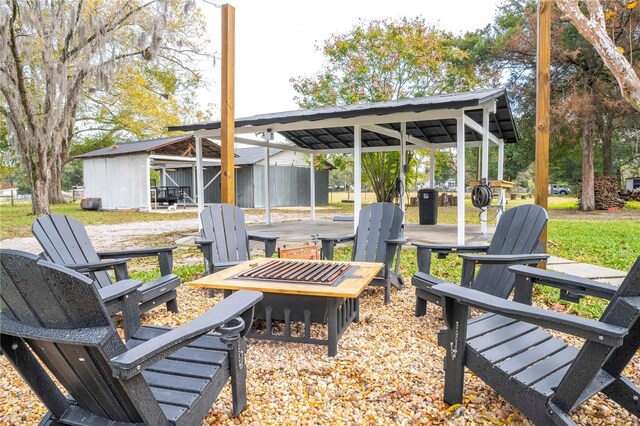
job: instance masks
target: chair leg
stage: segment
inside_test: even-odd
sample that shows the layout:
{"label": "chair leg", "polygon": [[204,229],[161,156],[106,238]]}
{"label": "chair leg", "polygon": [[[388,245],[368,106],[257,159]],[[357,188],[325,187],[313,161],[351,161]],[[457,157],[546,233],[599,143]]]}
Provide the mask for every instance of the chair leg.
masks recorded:
{"label": "chair leg", "polygon": [[619,404],[624,408],[637,417],[640,417],[640,389],[635,384],[631,382],[625,377],[619,377],[612,383],[602,391],[606,395]]}
{"label": "chair leg", "polygon": [[390,291],[390,284],[389,280],[387,280],[384,286],[384,304],[388,304],[391,302]]}
{"label": "chair leg", "polygon": [[247,404],[246,387],[246,376],[247,376],[245,360],[246,344],[246,340],[243,337],[233,344],[230,354],[230,366],[232,401],[233,409],[232,414],[235,419],[238,415],[243,411]]}
{"label": "chair leg", "polygon": [[418,317],[425,316],[427,311],[427,300],[423,299],[416,295],[416,299],[415,316]]}
{"label": "chair leg", "polygon": [[174,313],[179,313],[178,303],[177,302],[177,297],[166,302],[166,305],[167,311]]}

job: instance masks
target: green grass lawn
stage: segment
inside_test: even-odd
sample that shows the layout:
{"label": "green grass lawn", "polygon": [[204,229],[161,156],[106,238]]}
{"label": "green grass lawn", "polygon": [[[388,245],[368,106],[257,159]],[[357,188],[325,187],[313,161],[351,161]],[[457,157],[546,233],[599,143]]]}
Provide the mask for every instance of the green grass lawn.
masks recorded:
{"label": "green grass lawn", "polygon": [[626,271],[630,268],[640,254],[640,220],[582,220],[551,219],[549,226],[549,239],[548,250],[550,254],[582,262],[589,263]]}
{"label": "green grass lawn", "polygon": [[[86,225],[125,223],[139,221],[148,221],[177,220],[197,217],[195,212],[178,212],[170,214],[164,214],[145,212],[130,210],[108,211],[88,211],[80,209],[79,202],[65,204],[51,205],[51,213],[68,215],[82,222]],[[0,239],[26,237],[31,235],[31,225],[36,218],[31,213],[31,203],[17,203],[14,207],[9,204],[0,204]]]}

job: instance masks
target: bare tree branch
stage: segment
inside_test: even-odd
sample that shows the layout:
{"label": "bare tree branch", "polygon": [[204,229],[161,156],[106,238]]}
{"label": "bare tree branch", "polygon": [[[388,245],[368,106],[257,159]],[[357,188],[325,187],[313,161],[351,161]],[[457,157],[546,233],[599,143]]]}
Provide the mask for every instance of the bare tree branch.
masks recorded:
{"label": "bare tree branch", "polygon": [[607,32],[605,16],[601,2],[597,0],[583,0],[589,13],[588,17],[583,13],[577,0],[555,0],[556,4],[565,17],[571,21],[578,31],[596,50],[619,84],[622,95],[640,112],[640,79],[631,65],[617,47]]}

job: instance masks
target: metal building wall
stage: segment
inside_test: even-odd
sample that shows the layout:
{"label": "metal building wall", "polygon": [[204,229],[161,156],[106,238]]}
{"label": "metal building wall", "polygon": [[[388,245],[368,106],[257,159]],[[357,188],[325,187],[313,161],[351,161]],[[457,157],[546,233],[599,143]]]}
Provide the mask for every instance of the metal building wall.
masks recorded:
{"label": "metal building wall", "polygon": [[166,184],[169,186],[177,185],[178,186],[189,186],[189,193],[193,198],[192,174],[192,170],[189,166],[189,168],[180,168],[169,170],[167,172],[167,177]]}
{"label": "metal building wall", "polygon": [[[310,206],[310,172],[309,168],[294,167],[272,166],[270,170],[271,178],[270,197],[271,207],[300,206]],[[254,172],[255,208],[265,208],[264,192],[265,166],[253,165]],[[328,170],[316,171],[316,205],[324,205],[328,203]]]}
{"label": "metal building wall", "polygon": [[[252,165],[235,169],[236,177],[236,205],[245,208],[253,208],[253,170]],[[187,186],[194,188],[192,181],[192,172],[191,168],[179,168],[166,173],[180,186]],[[221,203],[221,197],[220,176],[205,189],[205,195],[204,199],[205,203]],[[206,167],[204,170],[204,183],[205,185],[215,176],[220,172],[220,167]],[[172,181],[168,180],[167,185],[173,185]]]}
{"label": "metal building wall", "polygon": [[85,189],[85,198],[102,198],[102,209],[108,210],[125,209],[148,209],[149,203],[149,170],[147,166],[148,156],[144,155],[128,155],[124,156],[88,158],[83,160],[83,178]]}

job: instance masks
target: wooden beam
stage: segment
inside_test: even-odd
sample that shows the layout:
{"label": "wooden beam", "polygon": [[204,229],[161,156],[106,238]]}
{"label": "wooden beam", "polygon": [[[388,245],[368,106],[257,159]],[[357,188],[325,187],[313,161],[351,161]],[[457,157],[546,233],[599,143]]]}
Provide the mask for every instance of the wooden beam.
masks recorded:
{"label": "wooden beam", "polygon": [[[549,151],[550,117],[550,69],[551,27],[552,0],[539,0],[538,5],[537,57],[536,96],[536,126],[535,133],[536,137],[535,158],[535,203],[548,210]],[[546,245],[547,241],[547,232],[546,227],[541,237],[541,241]]]}
{"label": "wooden beam", "polygon": [[221,78],[222,82],[221,107],[221,169],[221,199],[223,203],[235,204],[234,136],[235,132],[234,103],[234,73],[235,51],[235,7],[225,3],[222,7],[222,73]]}

